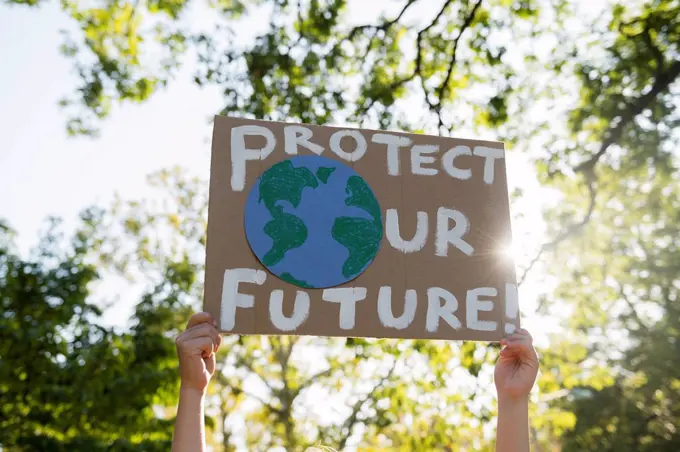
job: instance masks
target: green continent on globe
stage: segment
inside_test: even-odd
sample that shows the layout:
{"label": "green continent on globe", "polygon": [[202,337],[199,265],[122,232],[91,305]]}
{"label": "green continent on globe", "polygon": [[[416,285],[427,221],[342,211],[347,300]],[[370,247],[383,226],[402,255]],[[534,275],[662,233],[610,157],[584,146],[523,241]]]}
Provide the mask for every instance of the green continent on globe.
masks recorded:
{"label": "green continent on globe", "polygon": [[343,266],[343,276],[348,277],[358,274],[375,256],[379,248],[382,237],[382,223],[379,205],[370,189],[364,180],[358,176],[351,176],[347,182],[346,191],[349,195],[345,201],[346,205],[361,208],[372,216],[373,220],[355,217],[337,217],[332,228],[332,235],[334,239],[348,249],[349,255]]}
{"label": "green continent on globe", "polygon": [[335,170],[337,168],[331,167],[319,167],[317,170],[316,174],[318,178],[321,182],[325,184],[327,183],[330,176]]}
{"label": "green continent on globe", "polygon": [[285,253],[290,250],[302,246],[308,237],[308,231],[303,221],[298,217],[291,214],[285,213],[279,208],[278,213],[274,215],[272,220],[265,224],[264,231],[273,241],[272,248],[263,256],[262,262],[269,267],[275,265],[285,257]]}
{"label": "green continent on globe", "polygon": [[340,217],[336,219],[332,228],[332,235],[334,239],[348,249],[349,256],[343,265],[342,273],[346,277],[350,277],[359,273],[374,256],[377,252],[379,247],[382,234],[382,228],[380,224],[373,221],[362,218],[352,217]]}
{"label": "green continent on globe", "polygon": [[274,217],[275,204],[279,201],[289,201],[294,207],[298,207],[301,201],[302,192],[305,187],[317,188],[319,183],[313,173],[308,168],[295,168],[290,161],[283,161],[274,165],[263,174],[260,180],[259,187],[259,198],[258,203],[264,201],[265,206]]}
{"label": "green continent on globe", "polygon": [[294,207],[298,207],[301,201],[303,189],[306,187],[317,188],[319,183],[313,173],[307,168],[295,168],[290,161],[283,161],[274,165],[263,174],[259,183],[259,202],[263,202],[273,218],[264,227],[264,231],[273,241],[272,247],[265,255],[262,260],[265,265],[270,266],[275,265],[283,259],[287,251],[302,246],[308,237],[308,231],[303,221],[297,216],[284,212],[282,207],[275,204],[279,201],[289,201]]}
{"label": "green continent on globe", "polygon": [[362,178],[358,176],[352,176],[348,178],[346,192],[350,195],[346,198],[345,202],[347,206],[353,206],[361,208],[370,214],[379,225],[382,230],[381,214],[379,205],[370,188]]}
{"label": "green continent on globe", "polygon": [[281,279],[292,284],[297,285],[304,288],[314,288],[305,281],[299,280],[294,277],[289,273],[285,272],[280,275]]}

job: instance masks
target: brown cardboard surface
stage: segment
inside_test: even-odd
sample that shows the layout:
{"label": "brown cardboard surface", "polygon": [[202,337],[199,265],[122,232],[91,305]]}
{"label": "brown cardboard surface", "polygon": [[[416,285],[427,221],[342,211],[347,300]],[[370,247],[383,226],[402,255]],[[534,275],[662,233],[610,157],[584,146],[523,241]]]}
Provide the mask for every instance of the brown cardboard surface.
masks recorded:
{"label": "brown cardboard surface", "polygon": [[[244,208],[250,189],[260,175],[273,164],[290,157],[284,150],[284,127],[292,124],[216,116],[214,124],[211,167],[204,309],[219,319],[221,332],[240,334],[285,334],[331,336],[449,339],[497,341],[519,324],[519,312],[512,318],[506,317],[506,287],[516,290],[514,264],[501,252],[511,241],[509,201],[504,157],[494,160],[494,181],[490,184],[484,183],[485,157],[461,155],[454,160],[457,167],[472,170],[472,177],[466,180],[452,177],[443,169],[442,156],[455,146],[484,147],[503,150],[503,143],[409,134],[389,131],[360,130],[368,143],[367,151],[359,160],[348,163],[331,151],[328,144],[330,136],[337,131],[357,129],[303,125],[314,133],[310,141],[324,147],[322,155],[352,166],[372,188],[380,204],[383,216],[384,235],[379,252],[371,265],[355,279],[339,287],[366,288],[366,299],[356,303],[354,328],[347,330],[339,327],[340,304],[322,300],[324,289],[303,289],[283,281],[267,271],[251,250],[244,229]],[[231,131],[233,127],[252,124],[267,127],[276,137],[276,148],[263,160],[246,162],[245,186],[240,191],[232,189]],[[238,293],[254,296],[253,308],[236,307],[234,328],[228,328],[222,316],[223,283],[225,272],[239,267],[266,272],[264,284],[240,283]],[[449,243],[447,256],[437,255],[436,239],[439,208],[459,211],[468,219],[469,231],[462,238],[475,249],[470,256]],[[309,315],[295,331],[280,331],[272,322],[269,315],[270,294],[274,290],[283,290],[283,312],[288,316],[292,315],[296,292],[303,291],[310,295]],[[393,316],[398,317],[404,313],[405,290],[414,289],[417,295],[417,306],[414,318],[405,329],[385,327],[378,316],[378,292],[383,285],[391,287]],[[412,239],[416,230],[416,215],[419,210],[428,214],[427,240],[421,250],[407,253],[395,248],[387,238],[387,209],[397,209],[400,235],[405,240]],[[452,313],[460,323],[460,328],[452,328],[444,318],[439,318],[437,331],[429,332],[426,327],[429,305],[428,290],[439,287],[455,296],[459,308]],[[376,133],[408,137],[413,144],[400,150],[400,175],[389,175],[386,145],[371,142]],[[477,314],[478,321],[487,322],[482,330],[471,328],[467,321],[468,291],[486,287],[480,300],[489,300]],[[437,175],[412,174],[413,145],[438,145],[420,156],[434,157],[434,162],[423,163],[421,167],[436,169]],[[266,141],[261,137],[250,136],[245,140],[248,148],[261,148]],[[314,154],[306,148],[299,147],[297,155]]]}

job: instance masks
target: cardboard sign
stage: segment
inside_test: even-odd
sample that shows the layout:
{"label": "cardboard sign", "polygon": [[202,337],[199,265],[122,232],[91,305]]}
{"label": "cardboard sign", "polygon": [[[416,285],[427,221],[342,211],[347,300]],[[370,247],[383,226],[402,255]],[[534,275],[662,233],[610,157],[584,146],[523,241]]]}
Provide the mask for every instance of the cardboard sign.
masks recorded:
{"label": "cardboard sign", "polygon": [[453,339],[497,341],[520,325],[515,270],[505,251],[512,241],[503,143],[370,130],[292,124],[216,116],[213,130],[204,309],[218,319],[221,332],[240,334],[280,334],[361,337]]}

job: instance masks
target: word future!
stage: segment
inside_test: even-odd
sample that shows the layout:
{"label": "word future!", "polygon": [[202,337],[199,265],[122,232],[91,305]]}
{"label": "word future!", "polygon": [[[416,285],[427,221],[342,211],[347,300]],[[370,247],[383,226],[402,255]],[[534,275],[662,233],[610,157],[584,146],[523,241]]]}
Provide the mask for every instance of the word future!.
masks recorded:
{"label": "word future!", "polygon": [[[254,308],[254,296],[238,292],[240,283],[263,285],[268,275],[265,271],[245,268],[225,270],[222,297],[221,327],[227,332],[235,327],[236,308]],[[426,330],[430,333],[437,333],[441,319],[456,331],[464,326],[456,315],[459,305],[455,296],[446,289],[435,287],[427,289]],[[278,289],[271,292],[269,302],[269,314],[272,324],[282,332],[293,332],[307,320],[310,310],[310,296],[306,291],[298,290],[296,294],[292,316],[288,317],[283,313],[283,291]],[[416,290],[410,289],[405,292],[403,314],[395,318],[392,309],[392,300],[391,287],[385,285],[379,289],[377,307],[379,320],[384,327],[402,330],[410,326],[415,317],[418,300]],[[467,329],[482,331],[495,331],[498,327],[497,321],[479,320],[479,313],[493,311],[494,301],[487,298],[498,296],[497,289],[489,287],[482,287],[468,290],[465,298],[466,310],[465,325]],[[339,325],[342,330],[352,330],[355,325],[356,304],[367,298],[367,289],[359,287],[341,287],[322,290],[322,301],[340,304]],[[506,312],[516,312],[518,305],[516,284],[505,284]],[[506,324],[506,333],[512,333],[516,327],[512,324]],[[509,314],[513,317],[517,314]]]}
{"label": "word future!", "polygon": [[[400,152],[408,148],[410,159],[409,171],[414,175],[435,176],[442,173],[456,179],[467,180],[473,177],[472,169],[457,167],[456,158],[463,156],[484,159],[483,182],[491,185],[494,181],[495,160],[504,158],[503,150],[489,147],[459,145],[445,151],[440,157],[439,168],[434,154],[440,152],[439,145],[414,145],[409,137],[387,133],[374,133],[371,137],[372,144],[385,145],[387,174],[391,176],[402,175]],[[301,147],[320,156],[327,149],[346,162],[357,162],[366,154],[368,147],[366,136],[356,129],[339,130],[331,134],[326,147],[313,141],[313,130],[300,125],[284,126],[284,152],[289,155],[297,155]],[[276,149],[277,141],[273,131],[259,125],[244,125],[231,129],[231,189],[237,193],[245,189],[247,161],[264,161]],[[225,270],[223,283],[221,327],[227,331],[234,329],[236,308],[253,308],[254,296],[239,293],[239,283],[263,285],[267,276],[265,271],[241,268]],[[451,245],[470,257],[475,249],[462,238],[469,230],[469,221],[463,213],[454,209],[440,207],[436,214],[435,255],[447,257]],[[437,331],[442,319],[453,329],[462,329],[461,321],[455,316],[459,302],[454,295],[445,289],[434,287],[427,290],[426,331],[433,333]],[[429,229],[427,212],[416,212],[416,232],[409,241],[400,236],[397,209],[387,209],[385,219],[385,235],[391,246],[405,253],[412,253],[424,249]],[[297,291],[293,313],[289,318],[283,314],[283,290],[273,290],[270,295],[269,306],[270,319],[275,327],[282,331],[292,332],[301,326],[309,316],[310,298],[306,291]],[[406,290],[403,314],[397,318],[392,315],[391,286],[382,286],[377,293],[379,321],[387,328],[406,329],[414,319],[418,302],[416,290]],[[482,287],[468,290],[465,299],[466,312],[465,327],[472,330],[493,331],[498,328],[497,322],[479,319],[479,311],[493,311],[494,301],[489,298],[498,296],[496,288]],[[323,301],[340,304],[339,327],[349,331],[355,326],[355,305],[368,297],[367,288],[325,288],[322,297]],[[517,305],[517,287],[509,283],[506,287],[506,311],[514,310]],[[263,147],[256,149],[246,147],[246,136],[258,136],[266,139]],[[353,144],[349,150],[341,146],[342,138],[351,138]],[[506,328],[512,329],[515,325],[507,324]],[[454,226],[450,228],[450,220],[454,220]]]}

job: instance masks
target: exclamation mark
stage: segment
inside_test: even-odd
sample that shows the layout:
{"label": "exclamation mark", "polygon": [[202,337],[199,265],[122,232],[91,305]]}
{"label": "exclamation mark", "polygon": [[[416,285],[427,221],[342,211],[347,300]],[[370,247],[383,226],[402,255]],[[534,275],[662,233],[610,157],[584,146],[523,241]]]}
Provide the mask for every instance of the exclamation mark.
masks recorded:
{"label": "exclamation mark", "polygon": [[518,290],[516,284],[506,284],[505,291],[506,300],[505,305],[505,316],[506,314],[505,331],[506,334],[513,334],[517,328],[515,324],[507,322],[507,320],[514,322],[518,320],[518,314],[519,310],[518,301]]}

